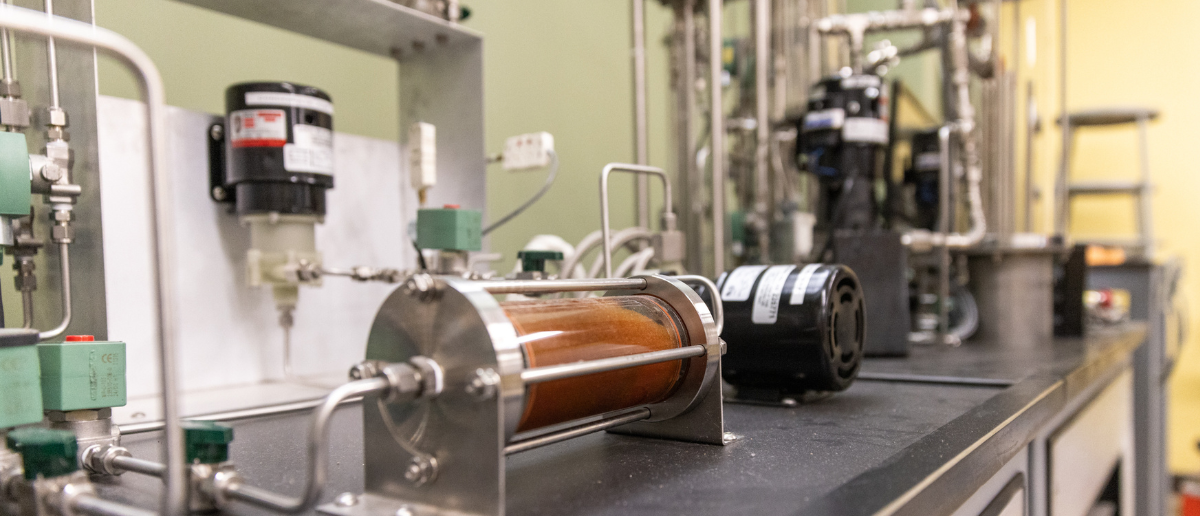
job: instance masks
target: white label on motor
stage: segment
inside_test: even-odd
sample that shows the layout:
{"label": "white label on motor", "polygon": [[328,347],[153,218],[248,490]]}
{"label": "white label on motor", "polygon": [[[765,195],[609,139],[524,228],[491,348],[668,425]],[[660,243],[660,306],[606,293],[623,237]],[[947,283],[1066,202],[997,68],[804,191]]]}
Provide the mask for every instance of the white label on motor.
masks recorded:
{"label": "white label on motor", "polygon": [[915,159],[914,168],[916,170],[923,171],[940,170],[941,164],[939,152],[929,152],[918,154]]}
{"label": "white label on motor", "polygon": [[332,130],[316,126],[301,124],[297,124],[292,126],[293,142],[284,146],[284,168],[291,172],[302,172],[326,174],[333,174],[334,166],[332,142]]}
{"label": "white label on motor", "polygon": [[796,305],[803,304],[807,289],[813,275],[822,264],[817,263],[805,265],[798,275],[794,284],[790,298],[790,305]]}
{"label": "white label on motor", "polygon": [[769,267],[761,264],[753,266],[746,266],[740,267],[731,272],[726,279],[721,291],[721,297],[723,301],[743,301],[748,300],[753,289],[753,286],[760,273]]}
{"label": "white label on motor", "polygon": [[228,124],[229,128],[229,139],[232,148],[265,147],[283,147],[287,142],[286,116],[284,110],[272,109],[251,109],[233,111],[229,116]]}
{"label": "white label on motor", "polygon": [[244,97],[246,105],[288,106],[322,112],[330,115],[334,113],[333,106],[330,101],[316,97],[291,93],[279,92],[247,92]]}
{"label": "white label on motor", "polygon": [[846,119],[842,129],[842,136],[844,141],[853,142],[861,142],[885,144],[888,142],[889,127],[887,122],[879,119],[862,117],[852,117]]}
{"label": "white label on motor", "polygon": [[841,79],[840,83],[841,89],[860,89],[870,87],[881,87],[881,81],[880,77],[873,75],[854,75]]}
{"label": "white label on motor", "polygon": [[844,110],[839,108],[835,108],[824,110],[811,112],[805,115],[803,126],[803,131],[808,131],[828,129],[836,129],[842,127],[846,119]]}
{"label": "white label on motor", "polygon": [[777,320],[780,302],[786,281],[790,273],[795,269],[795,265],[778,265],[769,267],[762,277],[755,298],[752,313],[752,323],[757,324],[774,324]]}

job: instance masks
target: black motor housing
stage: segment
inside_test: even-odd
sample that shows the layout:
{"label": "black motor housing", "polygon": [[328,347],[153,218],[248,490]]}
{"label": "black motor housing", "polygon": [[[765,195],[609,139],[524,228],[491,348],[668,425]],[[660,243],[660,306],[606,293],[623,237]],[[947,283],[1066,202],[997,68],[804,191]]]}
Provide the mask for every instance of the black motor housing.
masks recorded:
{"label": "black motor housing", "polygon": [[805,115],[798,125],[797,161],[800,166],[818,178],[821,190],[816,211],[818,229],[829,231],[840,229],[870,229],[876,227],[880,209],[874,193],[874,181],[881,175],[882,155],[889,141],[888,102],[880,77],[868,74],[826,77],[814,85]]}
{"label": "black motor housing", "polygon": [[227,198],[217,200],[232,202],[238,215],[265,213],[324,215],[326,210],[325,192],[333,186],[332,118],[333,110],[329,95],[317,88],[284,82],[256,82],[232,85],[226,91],[226,118],[224,128],[225,171],[218,184]]}
{"label": "black motor housing", "polygon": [[739,397],[770,398],[814,392],[840,391],[849,387],[856,377],[861,365],[865,323],[864,301],[858,279],[852,270],[841,264],[811,264],[796,266],[743,266],[721,276],[717,287],[722,291],[725,322],[722,337],[728,349],[722,361],[723,379],[739,389]]}

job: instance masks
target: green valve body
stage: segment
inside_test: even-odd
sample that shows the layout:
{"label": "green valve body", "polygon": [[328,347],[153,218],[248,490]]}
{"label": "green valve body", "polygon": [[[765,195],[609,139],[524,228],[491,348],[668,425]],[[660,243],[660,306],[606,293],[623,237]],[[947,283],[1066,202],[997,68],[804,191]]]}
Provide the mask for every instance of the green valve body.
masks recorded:
{"label": "green valve body", "polygon": [[9,432],[6,439],[8,447],[21,455],[25,479],[33,480],[40,476],[47,478],[56,477],[72,473],[78,470],[76,457],[78,446],[74,435],[71,431],[40,428],[23,428]]}
{"label": "green valve body", "polygon": [[482,212],[475,210],[452,208],[431,208],[418,210],[417,221],[417,246],[422,249],[430,249],[468,251],[478,251],[482,249]]}
{"label": "green valve body", "polygon": [[26,139],[23,133],[5,132],[0,132],[0,216],[29,216],[31,199],[31,182],[29,156]]}
{"label": "green valve body", "polygon": [[187,462],[191,463],[214,464],[228,461],[228,447],[233,438],[233,428],[211,421],[184,421],[180,424],[184,432],[186,455]]}
{"label": "green valve body", "polygon": [[0,329],[0,429],[39,422],[43,419],[43,404],[40,377],[39,355],[37,346],[38,334],[37,330],[13,329]]}
{"label": "green valve body", "polygon": [[43,343],[38,345],[41,365],[41,381],[44,409],[49,410],[67,411],[116,407],[126,405],[126,346],[124,342],[106,341],[78,341],[79,342]]}
{"label": "green valve body", "polygon": [[546,251],[524,250],[518,252],[518,257],[521,261],[523,272],[545,272],[545,262],[548,260],[563,260],[563,253],[556,251]]}

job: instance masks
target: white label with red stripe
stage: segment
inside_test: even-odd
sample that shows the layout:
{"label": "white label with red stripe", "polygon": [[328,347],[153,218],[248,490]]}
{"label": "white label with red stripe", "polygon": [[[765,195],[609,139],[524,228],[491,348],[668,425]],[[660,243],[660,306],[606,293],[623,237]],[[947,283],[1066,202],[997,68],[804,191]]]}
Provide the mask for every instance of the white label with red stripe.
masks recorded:
{"label": "white label with red stripe", "polygon": [[229,135],[231,146],[235,148],[264,147],[284,147],[287,143],[287,123],[285,111],[276,109],[249,109],[235,111],[229,114]]}

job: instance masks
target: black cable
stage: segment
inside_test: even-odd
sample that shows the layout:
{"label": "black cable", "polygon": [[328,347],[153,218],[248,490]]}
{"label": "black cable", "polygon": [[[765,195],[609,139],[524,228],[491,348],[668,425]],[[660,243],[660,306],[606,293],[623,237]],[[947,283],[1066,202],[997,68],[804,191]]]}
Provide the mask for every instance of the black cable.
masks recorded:
{"label": "black cable", "polygon": [[418,260],[418,263],[422,271],[428,271],[427,264],[421,249],[419,248],[416,239],[409,239],[413,247],[416,252]]}

